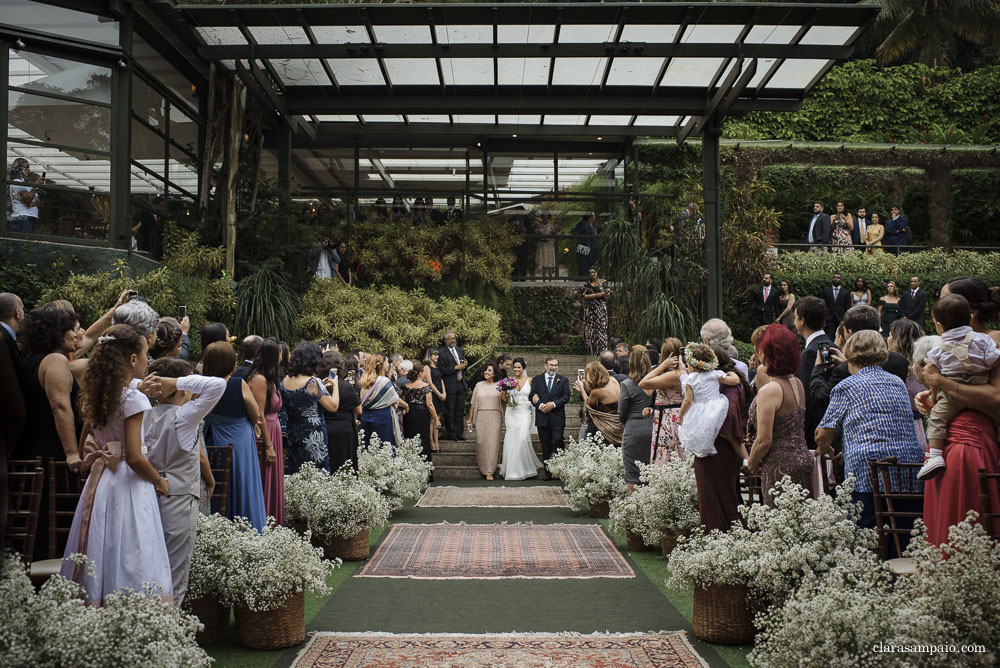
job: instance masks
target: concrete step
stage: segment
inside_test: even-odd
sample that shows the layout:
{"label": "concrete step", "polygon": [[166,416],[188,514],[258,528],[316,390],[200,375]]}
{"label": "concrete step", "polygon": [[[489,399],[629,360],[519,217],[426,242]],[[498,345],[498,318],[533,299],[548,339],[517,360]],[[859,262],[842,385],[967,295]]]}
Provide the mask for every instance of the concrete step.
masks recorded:
{"label": "concrete step", "polygon": [[529,374],[534,375],[543,371],[546,358],[554,355],[559,363],[561,375],[575,378],[576,370],[585,367],[587,363],[595,358],[591,356],[583,355],[551,354],[528,351],[511,350],[502,352],[510,354],[515,358],[519,357],[523,358],[528,366]]}
{"label": "concrete step", "polygon": [[[432,462],[436,467],[439,465],[445,466],[462,465],[475,467],[477,464],[477,457],[475,449],[465,451],[447,452],[438,452],[432,453]],[[541,461],[542,455],[539,445],[535,443],[535,455]]]}
{"label": "concrete step", "polygon": [[435,463],[435,468],[433,474],[436,481],[451,479],[480,479],[484,478],[476,466],[454,465],[439,465]]}

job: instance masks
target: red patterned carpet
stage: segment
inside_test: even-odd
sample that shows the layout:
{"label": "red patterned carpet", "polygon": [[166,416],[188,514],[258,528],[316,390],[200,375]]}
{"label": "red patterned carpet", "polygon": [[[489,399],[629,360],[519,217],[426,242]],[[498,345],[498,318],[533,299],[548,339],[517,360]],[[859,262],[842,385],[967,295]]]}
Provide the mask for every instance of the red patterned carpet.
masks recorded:
{"label": "red patterned carpet", "polygon": [[558,486],[505,487],[460,487],[444,486],[442,487],[430,487],[416,505],[420,507],[483,507],[487,508],[502,507],[520,508],[535,507],[568,507],[567,498]]}
{"label": "red patterned carpet", "polygon": [[527,667],[566,668],[605,668],[620,667],[643,668],[701,668],[707,665],[689,644],[683,631],[648,634],[592,634],[427,635],[358,634],[317,633],[296,659],[293,668],[356,668],[369,667],[392,668],[438,666],[460,666],[464,668],[522,668]]}
{"label": "red patterned carpet", "polygon": [[634,578],[634,572],[599,525],[587,524],[508,524],[488,525],[445,524],[426,525],[395,524],[374,555],[363,568],[359,577],[385,577],[427,579],[494,579],[517,578],[547,579]]}

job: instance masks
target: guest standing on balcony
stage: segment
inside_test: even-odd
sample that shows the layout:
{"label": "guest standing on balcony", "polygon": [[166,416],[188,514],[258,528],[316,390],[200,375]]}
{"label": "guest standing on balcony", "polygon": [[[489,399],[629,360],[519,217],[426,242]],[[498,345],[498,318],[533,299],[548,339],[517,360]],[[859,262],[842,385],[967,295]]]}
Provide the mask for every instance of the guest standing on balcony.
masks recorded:
{"label": "guest standing on balcony", "polygon": [[594,224],[594,213],[586,212],[572,230],[577,260],[577,276],[587,276],[591,267],[595,264],[598,251],[598,233]]}
{"label": "guest standing on balcony", "polygon": [[558,229],[549,213],[543,213],[540,221],[536,227],[536,233],[540,235],[536,248],[536,275],[554,277],[556,273],[555,236]]}
{"label": "guest standing on balcony", "polygon": [[588,267],[589,278],[583,287],[585,341],[588,355],[599,355],[608,347],[608,312],[607,299],[610,294],[610,290],[607,281],[600,279],[596,267]]}

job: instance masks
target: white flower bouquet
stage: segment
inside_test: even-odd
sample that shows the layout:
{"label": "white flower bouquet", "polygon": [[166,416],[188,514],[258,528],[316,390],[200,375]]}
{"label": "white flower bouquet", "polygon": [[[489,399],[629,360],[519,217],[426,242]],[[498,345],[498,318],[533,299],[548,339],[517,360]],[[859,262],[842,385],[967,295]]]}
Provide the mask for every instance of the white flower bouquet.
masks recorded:
{"label": "white flower bouquet", "polygon": [[603,503],[624,495],[627,490],[624,474],[624,464],[621,449],[611,444],[605,444],[601,435],[596,433],[578,442],[571,438],[568,447],[560,450],[546,462],[550,472],[561,480],[567,493],[569,502],[574,509],[581,509],[590,504]]}
{"label": "white flower bouquet", "polygon": [[148,665],[175,667],[208,667],[213,660],[194,642],[199,620],[163,602],[151,588],[140,594],[123,589],[108,596],[103,607],[86,606],[81,597],[82,591],[79,585],[60,576],[52,577],[36,593],[22,562],[14,556],[7,556],[0,565],[0,656],[5,666],[93,666],[125,667]]}
{"label": "white flower bouquet", "polygon": [[[382,442],[376,434],[372,434],[368,447],[359,449],[358,478],[371,486],[388,500],[391,510],[399,510],[409,501],[418,499],[428,487],[433,465],[423,457],[419,437],[404,440],[393,449],[392,444]],[[363,443],[364,433],[361,437]]]}
{"label": "white flower bouquet", "polygon": [[289,523],[303,523],[318,537],[335,536],[348,539],[362,531],[380,528],[388,521],[390,513],[389,502],[371,485],[360,480],[347,463],[333,475],[308,462],[297,473],[286,477],[284,492],[286,518]]}
{"label": "white flower bouquet", "polygon": [[221,602],[230,602],[234,597],[230,589],[230,572],[232,564],[244,541],[244,537],[233,522],[218,514],[207,516],[199,514],[194,548],[192,554],[188,586],[184,601],[190,602],[199,599],[209,599]]}
{"label": "white flower bouquet", "polygon": [[666,532],[675,536],[688,534],[700,525],[696,482],[691,462],[674,458],[663,466],[640,465],[640,485],[625,497],[611,500],[610,525],[612,530],[621,533],[631,532],[640,535],[647,545],[656,545]]}

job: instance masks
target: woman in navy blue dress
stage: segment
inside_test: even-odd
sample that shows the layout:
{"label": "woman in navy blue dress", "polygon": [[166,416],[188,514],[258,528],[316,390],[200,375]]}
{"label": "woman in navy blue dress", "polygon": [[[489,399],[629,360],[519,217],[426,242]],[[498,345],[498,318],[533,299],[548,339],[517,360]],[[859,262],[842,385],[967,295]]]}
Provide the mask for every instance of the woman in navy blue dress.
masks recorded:
{"label": "woman in navy blue dress", "polygon": [[316,376],[323,362],[322,349],[316,343],[303,342],[292,351],[286,375],[281,384],[282,401],[287,412],[287,460],[286,473],[296,473],[305,462],[312,462],[319,468],[330,469],[326,424],[318,407],[330,412],[337,412],[340,398],[338,385],[327,379],[322,380]]}

